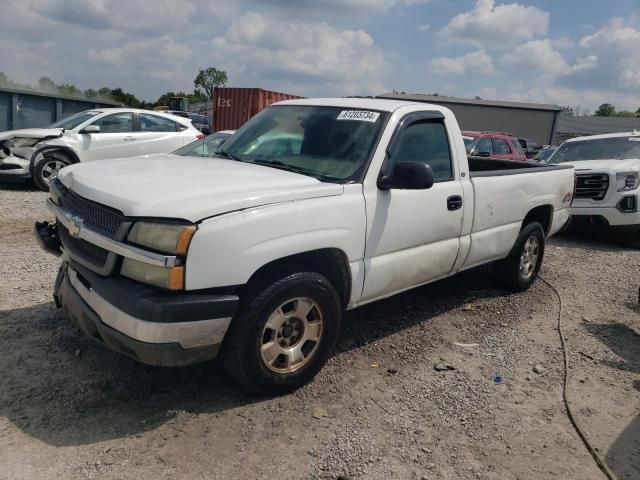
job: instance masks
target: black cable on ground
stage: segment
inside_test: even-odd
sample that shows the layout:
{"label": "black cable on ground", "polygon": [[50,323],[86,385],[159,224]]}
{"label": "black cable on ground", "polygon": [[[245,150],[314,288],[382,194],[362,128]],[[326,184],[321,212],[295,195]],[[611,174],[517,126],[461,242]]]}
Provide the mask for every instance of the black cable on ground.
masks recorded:
{"label": "black cable on ground", "polygon": [[557,328],[561,341],[564,357],[564,371],[563,394],[563,400],[566,408],[567,414],[573,426],[596,463],[609,480],[617,480],[616,476],[609,468],[590,442],[585,433],[579,425],[571,409],[567,395],[569,372],[569,355],[562,327],[562,322],[563,304],[561,295],[553,285],[543,278],[539,276],[538,278],[550,288],[554,292],[558,299],[559,303],[558,319]]}

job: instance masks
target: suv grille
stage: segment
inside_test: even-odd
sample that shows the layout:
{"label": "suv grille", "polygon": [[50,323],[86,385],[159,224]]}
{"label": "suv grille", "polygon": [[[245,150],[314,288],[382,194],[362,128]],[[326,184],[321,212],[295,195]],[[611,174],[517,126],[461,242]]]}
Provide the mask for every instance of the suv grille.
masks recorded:
{"label": "suv grille", "polygon": [[608,174],[576,174],[576,198],[587,198],[595,200],[602,200],[606,195],[609,185],[609,178]]}
{"label": "suv grille", "polygon": [[59,180],[55,180],[50,187],[56,188],[58,201],[62,207],[73,215],[82,219],[84,224],[91,229],[108,237],[114,239],[125,219],[123,214],[117,210],[86,199],[67,189]]}

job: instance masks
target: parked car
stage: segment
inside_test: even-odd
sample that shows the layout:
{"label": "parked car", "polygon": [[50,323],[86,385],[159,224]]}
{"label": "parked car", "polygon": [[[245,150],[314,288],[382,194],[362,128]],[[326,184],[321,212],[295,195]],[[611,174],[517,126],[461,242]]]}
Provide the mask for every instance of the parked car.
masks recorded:
{"label": "parked car", "polygon": [[580,137],[565,141],[551,157],[550,164],[572,164],[576,170],[576,193],[572,208],[573,225],[580,228],[607,230],[623,234],[636,246],[640,248],[640,216],[638,188],[640,184],[640,131]]}
{"label": "parked car", "polygon": [[558,147],[552,146],[547,146],[539,150],[534,157],[529,160],[535,163],[541,163],[543,164],[548,163],[549,160]]}
{"label": "parked car", "polygon": [[233,135],[234,131],[221,131],[210,135],[202,139],[197,140],[188,144],[172,153],[175,155],[205,157],[213,157],[216,155],[216,151]]}
{"label": "parked car", "polygon": [[[50,252],[65,252],[53,294],[74,325],[110,348],[149,365],[183,365],[209,360],[219,353],[228,372],[244,388],[263,394],[279,394],[296,388],[313,378],[326,362],[339,335],[343,312],[482,264],[495,263],[494,277],[512,291],[523,291],[532,284],[542,264],[546,240],[567,224],[575,176],[572,166],[540,166],[468,156],[453,112],[443,106],[378,99],[337,98],[293,100],[272,105],[246,123],[218,151],[218,158],[159,156],[74,165],[64,168],[52,184],[48,207],[57,219],[57,224],[37,223],[37,236]],[[255,145],[270,145],[273,138],[290,140],[291,150],[263,150]]]}
{"label": "parked car", "polygon": [[526,157],[517,138],[511,134],[498,132],[488,132],[462,131],[463,136],[473,138],[473,142],[464,142],[467,144],[466,149],[469,156],[490,158],[494,159],[503,160],[526,161]]}
{"label": "parked car", "polygon": [[518,138],[518,142],[519,142],[524,153],[527,158],[533,158],[540,149],[541,147],[534,140],[526,138]]}
{"label": "parked car", "polygon": [[165,110],[165,113],[167,113],[191,119],[193,126],[199,130],[206,135],[212,134],[211,123],[207,115],[200,114],[191,112],[171,110]]}
{"label": "parked car", "polygon": [[64,119],[45,128],[7,131],[0,133],[0,180],[9,181],[27,181],[30,177],[41,190],[48,191],[50,180],[65,166],[81,162],[155,153],[168,153],[204,135],[193,127],[190,120],[169,114],[144,110],[120,108],[106,108],[84,111]]}

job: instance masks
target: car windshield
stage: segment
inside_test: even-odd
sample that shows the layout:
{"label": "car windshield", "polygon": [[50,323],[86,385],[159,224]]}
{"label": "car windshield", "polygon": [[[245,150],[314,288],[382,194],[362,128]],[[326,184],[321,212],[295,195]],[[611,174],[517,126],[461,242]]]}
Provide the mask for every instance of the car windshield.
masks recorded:
{"label": "car windshield", "polygon": [[216,151],[231,135],[229,134],[215,133],[203,139],[197,140],[188,144],[173,152],[174,155],[204,157],[214,157]]}
{"label": "car windshield", "polygon": [[545,148],[547,149],[540,150],[533,158],[538,161],[547,161],[556,150],[555,148]]}
{"label": "car windshield", "polygon": [[317,178],[323,181],[343,183],[360,180],[366,168],[369,159],[388,114],[383,112],[356,110],[337,107],[288,105],[268,107],[248,122],[219,150],[219,154],[233,159],[292,171]]}
{"label": "car windshield", "polygon": [[47,128],[62,128],[66,130],[75,128],[91,118],[97,115],[102,112],[96,111],[83,111],[54,123]]}
{"label": "car windshield", "polygon": [[565,142],[553,155],[550,159],[550,163],[556,164],[575,161],[594,160],[617,160],[636,159],[640,158],[640,136],[627,136],[621,137]]}
{"label": "car windshield", "polygon": [[475,138],[470,136],[463,136],[463,138],[465,146],[467,153],[469,153],[474,142]]}

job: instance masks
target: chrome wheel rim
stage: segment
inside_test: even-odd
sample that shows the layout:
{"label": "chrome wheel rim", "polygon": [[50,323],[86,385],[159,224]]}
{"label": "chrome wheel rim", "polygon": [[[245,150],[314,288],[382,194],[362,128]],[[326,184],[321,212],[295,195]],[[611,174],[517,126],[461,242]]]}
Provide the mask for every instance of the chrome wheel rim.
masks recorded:
{"label": "chrome wheel rim", "polygon": [[539,241],[537,237],[531,236],[526,240],[520,259],[520,274],[523,279],[528,279],[532,277],[538,262],[539,254]]}
{"label": "chrome wheel rim", "polygon": [[304,297],[295,297],[281,304],[269,317],[263,330],[262,339],[260,348],[262,361],[269,370],[278,373],[290,373],[299,369],[306,365],[314,355],[319,347],[323,332],[323,317],[319,306],[314,300]]}
{"label": "chrome wheel rim", "polygon": [[44,160],[44,164],[41,170],[41,176],[43,181],[48,185],[57,175],[60,169],[68,165],[64,162],[56,159],[47,159],[49,160]]}

